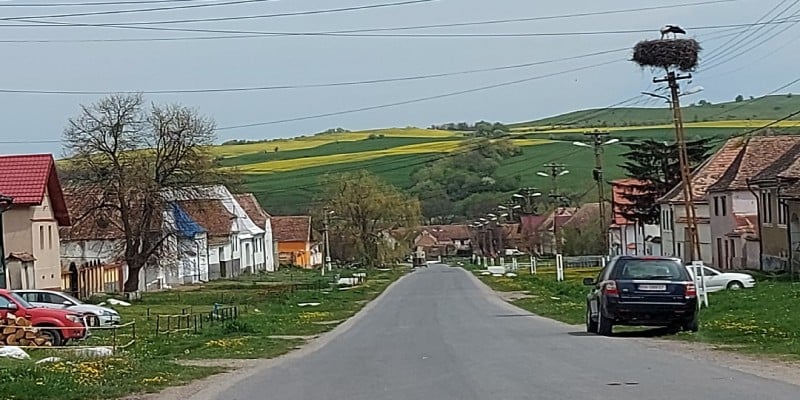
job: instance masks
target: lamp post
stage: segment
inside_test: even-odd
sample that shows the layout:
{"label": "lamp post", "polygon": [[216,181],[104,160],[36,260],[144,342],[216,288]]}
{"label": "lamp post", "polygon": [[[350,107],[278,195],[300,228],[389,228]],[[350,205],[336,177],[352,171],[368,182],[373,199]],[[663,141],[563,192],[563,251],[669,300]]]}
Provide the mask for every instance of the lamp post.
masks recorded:
{"label": "lamp post", "polygon": [[603,147],[620,141],[616,138],[606,140],[604,139],[609,133],[596,131],[583,134],[592,138],[591,144],[580,142],[573,142],[575,146],[591,148],[594,150],[595,160],[595,167],[593,170],[593,178],[597,185],[599,214],[600,232],[603,236],[603,244],[604,250],[607,255],[609,251],[608,236],[608,219],[605,208],[605,197],[604,193],[605,183],[603,180]]}
{"label": "lamp post", "polygon": [[513,194],[512,197],[515,201],[522,203],[522,212],[526,214],[536,214],[536,206],[534,200],[543,195],[535,188],[528,187],[522,189],[517,193]]}
{"label": "lamp post", "polygon": [[0,289],[7,289],[6,255],[4,243],[3,213],[9,209],[13,203],[13,198],[4,195],[0,195]]}

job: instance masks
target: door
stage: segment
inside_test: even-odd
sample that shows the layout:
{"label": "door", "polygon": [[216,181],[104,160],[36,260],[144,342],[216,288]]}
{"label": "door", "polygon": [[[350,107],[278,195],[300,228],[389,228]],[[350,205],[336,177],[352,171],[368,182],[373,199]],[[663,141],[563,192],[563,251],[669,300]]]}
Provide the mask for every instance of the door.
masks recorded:
{"label": "door", "polygon": [[245,259],[245,269],[246,267],[250,273],[254,272],[254,270],[252,267],[253,256],[251,252],[251,248],[250,243],[245,243],[244,247]]}
{"label": "door", "polygon": [[706,288],[709,292],[721,290],[725,285],[725,281],[721,278],[720,273],[708,267],[704,267],[703,271],[704,271],[706,284]]}

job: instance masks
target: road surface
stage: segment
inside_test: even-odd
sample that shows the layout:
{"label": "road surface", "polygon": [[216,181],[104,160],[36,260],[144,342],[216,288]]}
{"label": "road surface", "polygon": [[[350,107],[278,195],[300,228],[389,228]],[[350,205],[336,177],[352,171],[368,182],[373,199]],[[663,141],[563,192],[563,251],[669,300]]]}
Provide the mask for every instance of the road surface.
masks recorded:
{"label": "road surface", "polygon": [[692,361],[678,354],[646,345],[642,339],[610,338],[584,334],[582,330],[532,315],[503,302],[461,269],[435,266],[414,272],[396,284],[349,328],[316,351],[258,371],[219,393],[218,400],[273,400],[451,400],[526,399],[560,400],[761,399],[799,399],[800,387],[766,379],[699,361]]}

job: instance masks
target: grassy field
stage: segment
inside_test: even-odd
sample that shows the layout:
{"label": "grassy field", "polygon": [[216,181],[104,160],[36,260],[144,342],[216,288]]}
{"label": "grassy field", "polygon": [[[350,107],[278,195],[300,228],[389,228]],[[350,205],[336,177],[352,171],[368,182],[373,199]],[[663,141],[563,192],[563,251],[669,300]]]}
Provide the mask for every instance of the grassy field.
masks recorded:
{"label": "grassy field", "polygon": [[[710,307],[701,309],[699,333],[684,332],[664,337],[726,346],[730,349],[749,353],[791,358],[800,358],[800,320],[794,317],[800,312],[800,304],[796,301],[800,296],[800,284],[766,279],[759,282],[754,289],[735,291],[725,291],[709,294]],[[588,289],[581,284],[582,277],[596,277],[598,269],[566,270],[565,282],[556,282],[554,269],[539,269],[537,276],[532,276],[521,270],[519,276],[515,278],[478,276],[482,281],[497,291],[528,291],[533,297],[513,301],[515,305],[539,315],[576,325],[584,324],[585,300]],[[621,331],[642,331],[647,328],[637,329],[620,328]]]}
{"label": "grassy field", "polygon": [[[391,272],[371,272],[369,280],[365,284],[350,290],[307,290],[275,296],[266,296],[266,287],[276,284],[314,282],[320,279],[317,272],[295,270],[234,281],[218,281],[197,290],[148,293],[131,307],[117,307],[125,321],[136,320],[136,344],[112,357],[92,360],[72,358],[62,351],[31,350],[32,361],[0,360],[0,399],[48,399],[71,400],[112,399],[139,392],[151,392],[220,372],[221,368],[189,366],[184,363],[188,360],[238,359],[267,358],[282,355],[305,342],[299,338],[269,338],[275,336],[316,335],[334,328],[341,321],[352,316],[369,300],[373,299],[405,271],[399,269]],[[156,314],[206,313],[211,311],[215,302],[238,306],[242,313],[238,319],[207,323],[195,334],[192,323],[187,331],[165,334],[165,319],[160,320],[159,327],[162,333],[156,336]],[[109,345],[109,333],[97,333],[87,344]],[[35,361],[49,356],[65,357],[63,361],[35,365]],[[116,338],[123,343],[131,338],[131,332],[125,328]],[[297,303],[319,302],[317,307],[300,307]]]}

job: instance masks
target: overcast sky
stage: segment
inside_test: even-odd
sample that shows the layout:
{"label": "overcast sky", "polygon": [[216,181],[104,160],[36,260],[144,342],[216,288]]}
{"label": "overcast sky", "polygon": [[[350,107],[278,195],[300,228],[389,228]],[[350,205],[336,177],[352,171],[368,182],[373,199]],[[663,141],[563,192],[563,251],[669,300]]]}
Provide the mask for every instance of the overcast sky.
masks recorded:
{"label": "overcast sky", "polygon": [[[781,18],[800,13],[800,5],[778,0],[741,0],[691,7],[476,26],[377,32],[381,34],[466,34],[583,32],[649,29],[653,32],[573,36],[424,38],[394,37],[267,36],[217,40],[66,43],[62,40],[209,36],[214,34],[122,29],[92,26],[54,27],[7,19],[11,17],[150,8],[179,5],[224,3],[232,0],[198,1],[189,0],[144,4],[44,7],[8,7],[16,4],[81,2],[86,0],[13,0],[0,2],[0,43],[2,74],[0,89],[74,91],[137,91],[315,84],[435,74],[535,62],[633,46],[639,39],[659,37],[658,29],[665,24],[678,24],[703,43],[705,59],[718,52],[720,63],[701,64],[692,84],[706,88],[691,100],[725,101],[741,94],[759,96],[798,77],[795,66],[799,28],[791,24],[762,25],[762,30],[752,35],[736,37],[726,52],[719,49],[743,28],[688,29],[755,22],[765,13],[781,2],[775,14],[789,6]],[[342,126],[350,130],[477,120],[522,121],[589,107],[603,107],[631,97],[651,86],[652,73],[627,61],[632,54],[628,51],[544,65],[431,79],[351,86],[226,93],[152,94],[146,97],[155,102],[180,102],[213,117],[221,127],[305,117],[435,96],[615,61],[619,62],[518,84],[415,103],[322,118],[219,131],[219,140],[290,137]],[[560,15],[701,2],[697,0],[538,1],[534,0],[438,0],[424,3],[354,11],[243,20],[138,26],[271,32],[311,32],[395,27]],[[2,153],[50,152],[61,155],[59,140],[68,117],[78,114],[80,104],[95,101],[100,95],[71,95],[0,93]],[[397,0],[281,0],[167,11],[39,19],[84,24],[123,23],[273,14],[401,2]],[[58,39],[50,43],[12,43],[8,40]],[[6,143],[26,140],[47,141],[51,143]],[[658,105],[642,97],[639,105]]]}

